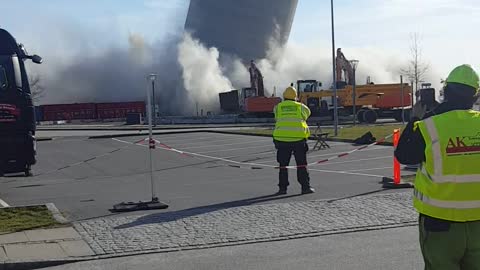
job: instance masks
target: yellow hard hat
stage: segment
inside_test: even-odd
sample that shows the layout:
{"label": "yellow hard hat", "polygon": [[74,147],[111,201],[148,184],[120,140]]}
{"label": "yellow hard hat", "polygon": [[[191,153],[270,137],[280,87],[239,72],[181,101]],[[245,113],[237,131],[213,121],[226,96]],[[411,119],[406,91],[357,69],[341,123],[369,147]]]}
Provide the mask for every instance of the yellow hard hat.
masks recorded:
{"label": "yellow hard hat", "polygon": [[291,87],[286,88],[286,89],[283,94],[284,99],[286,99],[295,100],[297,97],[297,90],[295,88],[290,86]]}

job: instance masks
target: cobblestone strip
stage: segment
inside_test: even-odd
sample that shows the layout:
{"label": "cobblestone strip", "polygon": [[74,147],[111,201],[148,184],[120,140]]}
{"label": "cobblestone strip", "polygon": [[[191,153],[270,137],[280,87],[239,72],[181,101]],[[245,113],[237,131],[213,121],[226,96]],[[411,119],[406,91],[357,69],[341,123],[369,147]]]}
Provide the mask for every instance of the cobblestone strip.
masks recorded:
{"label": "cobblestone strip", "polygon": [[208,208],[201,208],[145,215],[103,218],[81,222],[74,224],[77,230],[90,245],[97,255],[113,255],[125,253],[136,253],[188,248],[225,245],[246,242],[255,242],[289,238],[303,237],[313,235],[372,229],[384,227],[414,224],[418,218],[416,213],[411,206],[411,192],[395,193],[351,198],[333,201],[316,201],[253,205],[222,209]]}

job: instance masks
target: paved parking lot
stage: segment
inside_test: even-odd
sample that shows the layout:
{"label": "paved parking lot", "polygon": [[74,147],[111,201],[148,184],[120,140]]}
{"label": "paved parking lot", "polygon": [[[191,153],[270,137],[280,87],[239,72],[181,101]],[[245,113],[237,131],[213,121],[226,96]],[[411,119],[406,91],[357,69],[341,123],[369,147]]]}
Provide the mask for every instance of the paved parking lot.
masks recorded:
{"label": "paved parking lot", "polygon": [[[277,197],[264,197],[277,191],[277,170],[270,168],[252,169],[248,166],[239,168],[230,166],[228,162],[208,158],[190,157],[161,149],[156,149],[153,153],[157,196],[171,206],[165,212],[216,205],[243,205],[257,203],[300,201],[331,198],[342,198],[380,192],[395,192],[382,190],[379,182],[383,176],[391,176],[393,148],[386,146],[373,146],[337,160],[310,168],[312,186],[317,190],[315,194],[299,196],[300,190],[294,171],[289,172],[291,183],[288,195]],[[146,200],[150,198],[150,185],[147,165],[148,157],[147,148],[126,143],[140,141],[142,136],[121,138],[117,140],[109,139],[88,139],[84,137],[66,137],[38,143],[38,163],[34,168],[35,176],[30,178],[18,177],[8,177],[0,178],[0,198],[12,205],[17,205],[52,202],[71,220],[80,220],[112,214],[107,210],[115,204],[124,201]],[[156,139],[174,148],[190,152],[237,161],[270,165],[276,165],[274,148],[271,138],[210,133],[199,133],[156,135]],[[340,154],[356,147],[346,143],[330,142],[332,149],[309,152],[309,162]],[[90,161],[57,171],[55,170],[90,159]]]}

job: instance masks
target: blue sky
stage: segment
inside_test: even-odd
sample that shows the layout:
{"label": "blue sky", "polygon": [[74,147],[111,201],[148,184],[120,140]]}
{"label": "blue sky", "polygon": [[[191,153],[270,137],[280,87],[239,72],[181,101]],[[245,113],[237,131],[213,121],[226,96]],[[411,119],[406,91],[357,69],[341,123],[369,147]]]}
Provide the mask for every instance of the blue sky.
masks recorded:
{"label": "blue sky", "polygon": [[[446,74],[455,64],[470,63],[480,69],[480,54],[477,49],[480,39],[477,34],[480,24],[480,8],[476,0],[336,0],[336,40],[338,47],[357,49],[369,49],[405,59],[408,55],[410,33],[417,32],[421,35],[424,58],[440,74]],[[188,0],[90,0],[75,1],[54,0],[0,0],[0,5],[3,11],[11,11],[2,14],[0,25],[15,33],[19,39],[27,43],[30,50],[43,51],[52,49],[66,53],[70,51],[86,50],[97,51],[110,46],[124,46],[127,42],[128,33],[134,32],[142,34],[149,42],[161,39],[179,29],[183,24],[187,10]],[[298,44],[330,46],[330,0],[300,0],[290,39],[292,43]],[[361,55],[354,55],[344,52],[348,56],[361,59]],[[39,44],[38,40],[46,41]]]}

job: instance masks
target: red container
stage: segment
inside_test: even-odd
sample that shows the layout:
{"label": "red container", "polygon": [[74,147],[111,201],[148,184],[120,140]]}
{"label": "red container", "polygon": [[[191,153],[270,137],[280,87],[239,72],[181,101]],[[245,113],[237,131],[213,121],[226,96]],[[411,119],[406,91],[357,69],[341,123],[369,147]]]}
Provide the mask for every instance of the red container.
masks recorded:
{"label": "red container", "polygon": [[43,120],[46,121],[73,120],[84,119],[97,119],[96,107],[94,103],[77,103],[75,104],[64,104],[46,105],[42,105],[43,111]]}
{"label": "red container", "polygon": [[97,113],[98,119],[111,119],[126,118],[127,113],[140,113],[144,116],[146,111],[145,102],[118,102],[116,103],[100,103],[96,104]]}
{"label": "red container", "polygon": [[276,105],[281,102],[281,99],[277,97],[267,97],[261,96],[259,97],[250,97],[245,99],[245,110],[246,112],[259,113],[273,113],[273,110]]}

